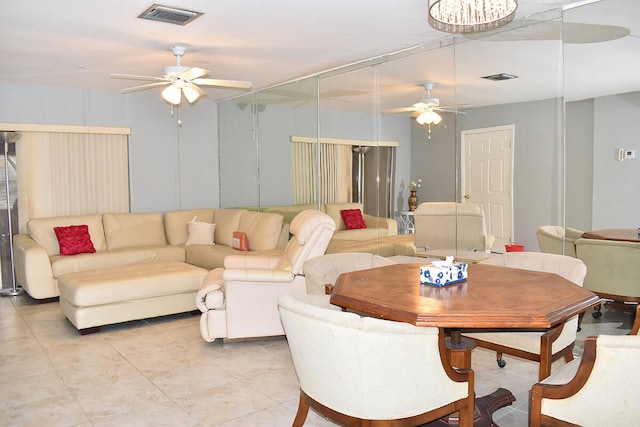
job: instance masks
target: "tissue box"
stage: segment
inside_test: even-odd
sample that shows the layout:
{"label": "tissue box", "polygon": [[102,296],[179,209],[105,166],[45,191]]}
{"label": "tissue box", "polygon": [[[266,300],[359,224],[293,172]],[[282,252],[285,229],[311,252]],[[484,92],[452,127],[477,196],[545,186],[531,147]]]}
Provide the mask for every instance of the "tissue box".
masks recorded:
{"label": "tissue box", "polygon": [[460,282],[467,280],[467,263],[453,263],[447,264],[434,261],[432,265],[422,266],[420,268],[420,283],[423,284],[440,287]]}

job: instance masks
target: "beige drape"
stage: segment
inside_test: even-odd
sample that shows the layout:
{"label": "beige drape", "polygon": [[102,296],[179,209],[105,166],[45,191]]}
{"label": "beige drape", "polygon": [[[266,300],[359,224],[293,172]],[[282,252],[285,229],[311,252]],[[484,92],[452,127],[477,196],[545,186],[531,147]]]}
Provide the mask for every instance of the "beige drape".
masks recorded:
{"label": "beige drape", "polygon": [[[292,151],[293,155],[292,163],[293,167],[293,199],[295,204],[310,203],[333,203],[350,202],[352,195],[352,154],[351,145],[328,143],[323,142],[318,145],[314,142],[293,141]],[[318,174],[320,178],[320,198],[317,197],[318,185]],[[318,170],[318,153],[320,157],[319,168]]]}
{"label": "beige drape", "polygon": [[129,212],[128,135],[122,134],[47,132],[21,132],[22,136],[16,145],[19,222],[22,233],[29,219],[33,218],[92,213],[117,212]]}

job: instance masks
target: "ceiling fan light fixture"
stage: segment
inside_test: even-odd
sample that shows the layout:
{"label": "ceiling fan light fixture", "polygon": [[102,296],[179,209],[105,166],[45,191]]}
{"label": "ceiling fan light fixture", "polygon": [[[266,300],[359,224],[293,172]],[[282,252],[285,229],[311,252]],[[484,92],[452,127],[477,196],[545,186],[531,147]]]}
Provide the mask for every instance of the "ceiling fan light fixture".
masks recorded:
{"label": "ceiling fan light fixture", "polygon": [[516,10],[518,6],[517,0],[429,0],[429,8],[428,19],[431,26],[438,30],[451,33],[468,33],[486,31],[506,24],[514,19]]}
{"label": "ceiling fan light fixture", "polygon": [[171,84],[166,88],[162,91],[161,95],[164,100],[173,105],[179,105],[181,102],[182,91],[177,85]]}
{"label": "ceiling fan light fixture", "polygon": [[421,125],[429,124],[429,125],[433,124],[436,125],[440,123],[442,119],[442,117],[434,111],[432,109],[428,109],[428,110],[420,114],[416,119],[417,123]]}
{"label": "ceiling fan light fixture", "polygon": [[200,93],[190,84],[186,84],[182,89],[182,91],[189,104],[192,104],[197,101],[200,96]]}

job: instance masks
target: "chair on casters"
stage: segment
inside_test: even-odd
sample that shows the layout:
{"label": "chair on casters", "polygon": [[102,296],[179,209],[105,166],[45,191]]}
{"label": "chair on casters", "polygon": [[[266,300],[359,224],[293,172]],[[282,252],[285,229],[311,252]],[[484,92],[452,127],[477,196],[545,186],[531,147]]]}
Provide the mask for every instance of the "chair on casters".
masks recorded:
{"label": "chair on casters", "polygon": [[[581,238],[575,241],[577,257],[583,261],[587,267],[587,274],[584,281],[584,287],[595,293],[603,299],[612,301],[613,307],[631,312],[640,301],[640,247],[640,243],[634,242],[605,240]],[[592,317],[596,319],[601,318],[601,304],[593,308]]]}
{"label": "chair on casters", "polygon": [[586,339],[582,358],[574,360],[540,383],[533,385],[531,392],[530,417],[530,426],[535,427],[543,426],[610,425],[640,425],[640,408],[637,403],[638,389],[640,382],[640,337],[638,333],[640,329],[640,307],[637,307],[635,321],[629,336],[616,336],[602,335]]}
{"label": "chair on casters", "polygon": [[451,367],[445,356],[444,341],[437,328],[415,326],[410,324],[360,316],[351,312],[342,312],[340,308],[330,304],[328,295],[289,294],[278,297],[279,310],[300,385],[300,400],[293,427],[303,426],[310,407],[344,426],[413,426],[420,425],[459,411],[460,426],[472,426],[475,407],[473,370],[457,370]]}
{"label": "chair on casters", "polygon": [[225,267],[212,270],[206,276],[196,298],[196,303],[201,312],[200,329],[203,339],[210,343],[219,337],[228,340],[284,335],[277,307],[277,296],[283,293],[307,293],[302,269],[305,261],[324,254],[334,232],[336,225],[331,217],[319,210],[305,210],[296,215],[290,225],[290,232],[293,236],[289,241],[282,256],[250,255],[228,255],[224,261]]}
{"label": "chair on casters", "polygon": [[324,255],[308,260],[303,267],[306,282],[307,294],[323,294],[327,293],[327,288],[331,288],[335,283],[339,275],[344,273],[395,264],[397,263],[384,257],[367,253],[360,253],[353,252],[349,253],[337,253]]}
{"label": "chair on casters", "polygon": [[[564,323],[545,332],[529,332],[525,331],[505,332],[464,332],[463,335],[473,339],[477,346],[497,351],[497,365],[502,368],[507,364],[502,358],[503,353],[539,362],[539,380],[541,381],[551,374],[551,363],[563,356],[567,363],[574,359],[572,353],[578,328],[578,314]],[[513,252],[491,258],[481,263],[521,269],[555,273],[576,284],[582,286],[587,270],[583,262],[575,258],[561,255],[531,252]]]}

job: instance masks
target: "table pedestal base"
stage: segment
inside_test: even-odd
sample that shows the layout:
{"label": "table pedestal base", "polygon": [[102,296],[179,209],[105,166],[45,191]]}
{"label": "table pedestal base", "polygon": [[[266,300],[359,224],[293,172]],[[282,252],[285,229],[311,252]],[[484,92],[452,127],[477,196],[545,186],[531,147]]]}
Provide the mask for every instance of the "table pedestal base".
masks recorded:
{"label": "table pedestal base", "polygon": [[[500,388],[490,394],[476,399],[476,411],[474,419],[474,427],[500,427],[492,420],[492,414],[500,408],[510,405],[516,400],[512,393],[508,389]],[[458,425],[458,420],[454,418],[451,418],[447,421],[441,419],[425,424],[421,427],[449,427]]]}
{"label": "table pedestal base", "polygon": [[[510,405],[516,400],[512,393],[508,389],[500,388],[490,394],[476,399],[476,405],[474,417],[474,427],[499,427],[492,419],[492,414],[500,408]],[[475,346],[475,341],[465,337],[462,337],[460,331],[455,329],[450,331],[450,336],[445,338],[445,345],[449,353],[449,359],[452,366],[462,368],[471,368],[471,353]],[[424,425],[432,427],[445,426],[457,426],[459,421],[458,413],[454,413],[446,417]]]}

